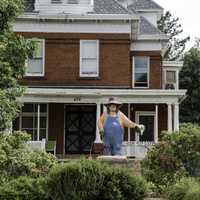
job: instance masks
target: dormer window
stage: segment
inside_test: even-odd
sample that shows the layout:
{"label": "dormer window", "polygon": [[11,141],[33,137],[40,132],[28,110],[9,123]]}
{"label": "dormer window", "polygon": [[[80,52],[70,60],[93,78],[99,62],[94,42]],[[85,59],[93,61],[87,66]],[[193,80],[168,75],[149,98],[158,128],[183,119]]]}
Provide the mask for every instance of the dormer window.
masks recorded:
{"label": "dormer window", "polygon": [[85,14],[89,12],[93,12],[94,8],[94,0],[44,0],[38,0],[36,1],[35,2],[35,11],[46,14],[50,13],[53,14],[65,14],[63,13],[72,14]]}

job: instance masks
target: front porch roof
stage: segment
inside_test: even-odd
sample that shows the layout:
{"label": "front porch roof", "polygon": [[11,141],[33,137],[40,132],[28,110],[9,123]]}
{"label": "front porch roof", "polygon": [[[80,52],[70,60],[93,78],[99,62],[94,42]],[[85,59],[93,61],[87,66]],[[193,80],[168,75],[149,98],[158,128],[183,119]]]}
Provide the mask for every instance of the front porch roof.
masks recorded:
{"label": "front porch roof", "polygon": [[145,103],[150,104],[154,103],[159,104],[175,104],[180,102],[185,96],[187,90],[165,90],[157,89],[153,90],[149,89],[142,89],[144,90],[138,89],[78,89],[56,88],[27,88],[23,96],[17,99],[21,102],[48,103],[103,103],[107,102],[108,97],[113,96],[117,96],[122,103]]}

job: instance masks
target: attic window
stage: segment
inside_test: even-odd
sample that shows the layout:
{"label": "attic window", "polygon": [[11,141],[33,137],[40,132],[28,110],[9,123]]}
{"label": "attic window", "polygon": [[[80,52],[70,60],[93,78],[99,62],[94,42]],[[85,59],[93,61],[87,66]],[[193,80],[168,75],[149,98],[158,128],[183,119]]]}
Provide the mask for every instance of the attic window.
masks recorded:
{"label": "attic window", "polygon": [[51,3],[55,4],[53,3],[57,4],[58,2],[58,4],[63,2],[61,1],[63,0],[51,0]]}

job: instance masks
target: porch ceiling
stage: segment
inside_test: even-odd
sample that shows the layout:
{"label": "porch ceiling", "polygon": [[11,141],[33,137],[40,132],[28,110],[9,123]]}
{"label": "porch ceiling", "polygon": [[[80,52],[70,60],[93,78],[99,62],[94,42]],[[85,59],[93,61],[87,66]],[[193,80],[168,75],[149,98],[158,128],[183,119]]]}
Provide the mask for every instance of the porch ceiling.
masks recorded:
{"label": "porch ceiling", "polygon": [[27,88],[27,89],[22,97],[18,98],[18,101],[23,102],[27,102],[50,103],[106,103],[109,96],[114,96],[118,97],[121,102],[126,103],[155,103],[159,104],[168,103],[177,103],[181,101],[184,97],[186,93],[186,90],[152,90],[146,89],[148,90],[130,89],[67,89],[53,88],[55,89],[49,88]]}

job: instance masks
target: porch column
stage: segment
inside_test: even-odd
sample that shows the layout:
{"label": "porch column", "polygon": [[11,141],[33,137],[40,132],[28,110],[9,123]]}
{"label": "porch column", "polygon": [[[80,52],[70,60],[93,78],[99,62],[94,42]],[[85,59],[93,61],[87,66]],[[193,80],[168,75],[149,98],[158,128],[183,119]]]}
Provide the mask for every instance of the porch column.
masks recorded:
{"label": "porch column", "polygon": [[101,104],[99,103],[97,103],[96,116],[96,136],[94,144],[95,143],[102,143],[102,142],[99,131],[98,126],[97,127],[98,120],[101,114]]}
{"label": "porch column", "polygon": [[[131,115],[130,117],[130,110],[131,104],[128,104],[128,117],[130,120]],[[130,128],[128,128],[128,141],[129,143],[131,139],[130,134]]]}
{"label": "porch column", "polygon": [[171,132],[172,132],[172,104],[168,104],[168,131]]}
{"label": "porch column", "polygon": [[179,131],[179,104],[177,103],[175,104],[174,105],[174,131]]}
{"label": "porch column", "polygon": [[40,104],[38,104],[38,105],[37,109],[38,107],[37,112],[37,141],[41,140],[40,139]]}
{"label": "porch column", "polygon": [[155,121],[156,119],[155,124],[155,143],[158,143],[158,106],[156,103],[155,108]]}

